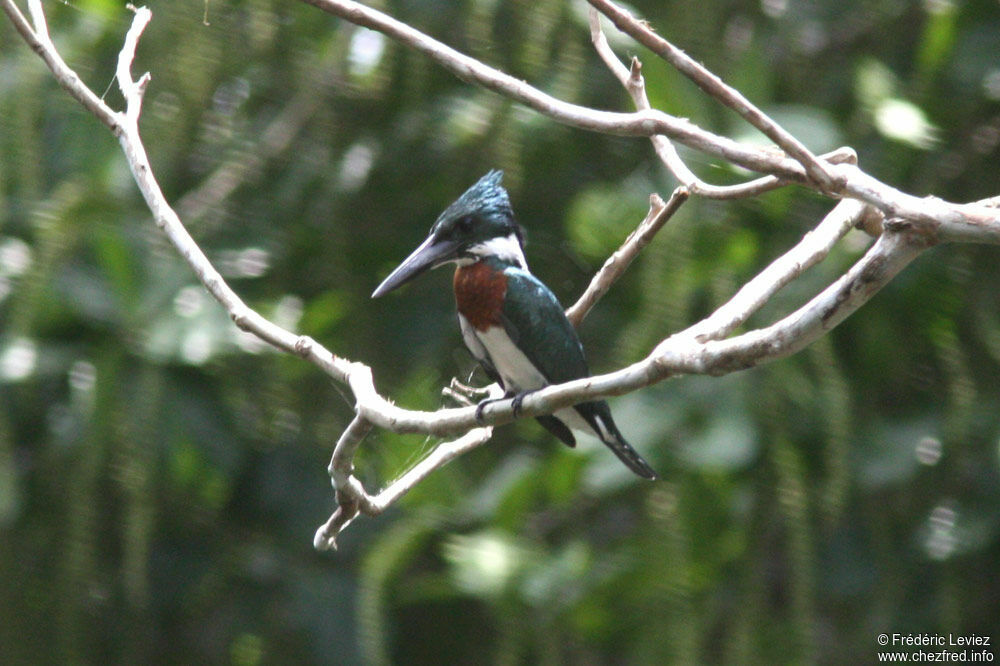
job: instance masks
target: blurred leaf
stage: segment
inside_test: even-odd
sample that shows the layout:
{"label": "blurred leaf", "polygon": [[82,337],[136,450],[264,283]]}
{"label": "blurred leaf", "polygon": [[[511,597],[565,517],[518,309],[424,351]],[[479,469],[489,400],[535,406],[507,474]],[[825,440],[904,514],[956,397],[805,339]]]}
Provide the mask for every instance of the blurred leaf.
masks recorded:
{"label": "blurred leaf", "polygon": [[983,16],[981,22],[971,24],[961,32],[957,39],[958,43],[950,63],[951,72],[955,78],[969,93],[982,91],[987,76],[998,69],[995,55],[1000,49],[1000,18],[996,14]]}
{"label": "blurred leaf", "polygon": [[883,63],[871,58],[862,58],[856,68],[855,75],[855,95],[860,104],[873,108],[885,100],[897,94],[898,82],[896,77],[890,68]]}
{"label": "blurred leaf", "polygon": [[119,303],[122,309],[134,307],[139,295],[140,276],[137,263],[135,259],[135,248],[129,245],[121,234],[117,233],[106,232],[94,235],[92,242],[97,258],[110,289]]}
{"label": "blurred leaf", "polygon": [[925,149],[931,148],[937,141],[938,128],[931,124],[922,110],[914,104],[902,99],[888,98],[879,103],[874,110],[874,116],[875,126],[881,134],[887,138],[906,143],[916,148]]}
{"label": "blurred leaf", "polygon": [[310,299],[306,304],[301,321],[302,331],[310,335],[317,336],[327,333],[349,313],[347,298],[342,292],[331,290]]}
{"label": "blurred leaf", "polygon": [[585,543],[575,541],[568,544],[552,556],[541,559],[527,571],[520,585],[522,597],[530,604],[543,608],[549,613],[560,607],[573,604],[585,588],[592,583],[587,578],[593,567],[593,563],[590,550]]}
{"label": "blurred leaf", "polygon": [[711,419],[704,429],[697,436],[687,439],[679,452],[679,456],[689,467],[711,471],[738,470],[746,467],[752,462],[757,453],[757,446],[752,429],[745,414],[722,413]]}
{"label": "blurred leaf", "polygon": [[533,558],[530,551],[510,537],[495,531],[485,531],[468,535],[454,535],[448,538],[443,546],[443,556],[450,566],[452,577],[457,588],[471,595],[489,597],[498,596],[507,588],[511,581]]}
{"label": "blurred leaf", "polygon": [[909,421],[882,425],[878,423],[878,429],[855,445],[855,457],[859,464],[859,479],[867,485],[876,487],[899,483],[913,476],[918,471],[918,461],[916,453],[919,442],[924,438],[936,434],[935,422],[926,418]]}
{"label": "blurred leaf", "polygon": [[509,452],[490,472],[479,484],[474,494],[469,497],[465,507],[470,517],[485,521],[494,521],[497,525],[513,530],[522,523],[527,512],[531,510],[538,496],[539,474],[537,461],[526,455],[516,452]]}

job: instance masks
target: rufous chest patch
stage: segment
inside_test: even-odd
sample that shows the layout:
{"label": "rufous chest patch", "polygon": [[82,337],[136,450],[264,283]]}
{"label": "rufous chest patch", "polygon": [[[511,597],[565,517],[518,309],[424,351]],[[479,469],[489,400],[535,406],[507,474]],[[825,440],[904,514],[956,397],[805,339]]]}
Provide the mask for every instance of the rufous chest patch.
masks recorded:
{"label": "rufous chest patch", "polygon": [[503,272],[493,268],[482,260],[470,265],[457,267],[454,276],[454,289],[457,308],[460,314],[477,330],[484,331],[493,326],[500,326],[502,310],[507,287],[507,279]]}

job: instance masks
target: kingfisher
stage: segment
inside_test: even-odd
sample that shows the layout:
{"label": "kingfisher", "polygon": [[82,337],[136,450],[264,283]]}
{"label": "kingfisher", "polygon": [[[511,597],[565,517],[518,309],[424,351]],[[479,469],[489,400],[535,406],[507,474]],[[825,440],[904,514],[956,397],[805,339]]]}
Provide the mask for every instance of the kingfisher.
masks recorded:
{"label": "kingfisher", "polygon": [[[512,399],[515,415],[525,395],[546,386],[589,376],[588,367],[579,337],[553,292],[529,271],[524,253],[524,232],[514,217],[507,191],[501,185],[503,171],[491,170],[442,212],[433,225],[427,238],[376,288],[371,297],[378,298],[430,270],[451,263],[456,264],[453,283],[459,323],[464,342],[487,375],[505,390],[505,398],[480,401],[476,415],[480,419],[485,405],[496,400]],[[607,446],[631,471],[643,478],[657,479],[656,472],[622,436],[605,401],[588,401],[536,418],[538,422],[566,445],[575,446],[574,430],[592,434]]]}

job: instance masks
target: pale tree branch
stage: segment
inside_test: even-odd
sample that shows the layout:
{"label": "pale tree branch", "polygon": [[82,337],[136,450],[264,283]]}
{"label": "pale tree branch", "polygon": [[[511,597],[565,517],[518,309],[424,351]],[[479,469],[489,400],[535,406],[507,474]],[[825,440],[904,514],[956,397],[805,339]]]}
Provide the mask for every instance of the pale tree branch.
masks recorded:
{"label": "pale tree branch", "polygon": [[[691,195],[714,199],[731,199],[753,197],[790,183],[775,176],[765,176],[740,184],[721,186],[706,183],[696,176],[684,162],[668,137],[657,133],[649,137],[657,155],[668,169],[688,191]],[[645,84],[641,73],[642,65],[637,57],[632,58],[630,67],[626,68],[614,53],[600,24],[600,13],[592,6],[588,14],[592,42],[598,55],[630,95],[636,108],[643,111],[652,110],[645,89]],[[850,148],[842,148],[820,157],[830,163],[856,163],[856,154]]]}
{"label": "pale tree branch", "polygon": [[805,182],[808,178],[805,170],[800,163],[779,153],[745,145],[702,129],[685,119],[677,118],[654,109],[625,113],[593,109],[560,100],[520,80],[460,52],[384,13],[351,0],[301,0],[306,3],[353,23],[379,32],[429,57],[463,81],[474,83],[520,103],[558,122],[581,129],[615,135],[648,137],[657,134],[664,134],[694,149],[754,171],[773,174],[792,181]]}
{"label": "pale tree branch", "polygon": [[829,172],[825,165],[798,140],[736,90],[725,84],[721,79],[654,32],[644,23],[637,20],[627,11],[608,0],[587,0],[590,4],[614,22],[616,26],[668,62],[705,92],[736,112],[770,139],[787,154],[795,159],[803,166],[811,181],[817,184],[821,190],[831,192],[840,191],[840,185],[835,182],[835,175]]}
{"label": "pale tree branch", "polygon": [[[978,204],[956,204],[933,197],[918,197],[901,192],[864,172],[853,163],[850,155],[844,155],[845,163],[824,165],[820,168],[830,179],[813,179],[800,162],[777,151],[749,146],[705,130],[687,120],[674,117],[653,108],[626,113],[593,109],[557,99],[526,83],[464,54],[388,15],[351,0],[301,0],[357,25],[379,31],[392,39],[425,55],[464,81],[474,83],[520,103],[560,123],[581,129],[615,135],[648,137],[661,134],[701,152],[751,170],[810,187],[822,193],[858,199],[879,208],[887,217],[897,217],[919,226],[929,237],[944,233],[938,240],[962,240],[972,242],[1000,243],[1000,211]],[[709,86],[709,94],[717,92],[732,101],[719,87]],[[756,119],[761,112],[757,110],[749,113]],[[766,125],[777,127],[772,119]],[[803,155],[804,161],[813,162]]]}
{"label": "pale tree branch", "polygon": [[[739,370],[790,355],[803,349],[856,311],[912,261],[931,245],[918,233],[908,230],[897,233],[883,233],[866,253],[849,271],[796,311],[771,325],[723,340],[713,340],[710,333],[704,334],[706,338],[691,370],[717,375]],[[681,358],[686,355],[684,340],[688,334],[689,328],[661,343],[652,354],[660,364],[670,367],[684,364]]]}
{"label": "pale tree branch", "polygon": [[[708,94],[731,106],[778,143],[792,157],[740,144],[648,107],[637,61],[629,71],[601,43],[600,30],[594,41],[600,56],[630,92],[638,109],[634,114],[595,110],[561,101],[465,55],[376,10],[346,0],[303,0],[355,23],[378,31],[428,56],[456,75],[533,108],[555,121],[598,132],[651,138],[658,154],[683,184],[666,204],[655,199],[646,218],[598,272],[569,314],[578,323],[688,196],[723,197],[749,196],[786,183],[799,183],[826,193],[832,184],[843,200],[801,241],[769,265],[709,317],[659,342],[644,359],[616,371],[547,387],[524,397],[518,414],[523,417],[543,415],[578,402],[627,393],[681,374],[724,374],[791,355],[827,332],[866,302],[925,249],[944,240],[1000,244],[1000,215],[995,198],[970,204],[954,204],[931,197],[919,198],[896,190],[858,169],[850,150],[817,159],[751,105],[696,69]],[[152,16],[146,8],[137,9],[119,57],[115,75],[126,101],[126,112],[115,112],[90,90],[60,57],[48,33],[40,0],[28,0],[30,24],[12,0],[0,0],[0,6],[28,45],[38,53],[62,86],[114,133],[155,222],[201,282],[240,327],[281,350],[300,356],[349,388],[355,400],[353,419],[335,445],[329,468],[338,507],[314,537],[316,548],[334,548],[337,536],[358,514],[377,516],[437,468],[491,439],[492,427],[515,419],[512,401],[490,402],[477,421],[476,407],[463,397],[461,407],[422,411],[400,408],[377,392],[370,366],[338,357],[317,342],[274,324],[246,305],[212,265],[165,198],[152,171],[138,128],[143,93],[150,80],[148,73],[134,81],[130,69],[141,34]],[[768,325],[728,337],[784,287],[828,255],[837,242],[859,221],[880,235],[848,271],[799,308]],[[370,494],[354,474],[353,459],[364,440],[375,428],[449,439],[379,492]],[[670,139],[766,175],[761,179],[734,186],[713,186],[698,181],[677,156]],[[613,7],[609,2],[594,0],[595,7]],[[451,395],[469,394],[458,386]]]}
{"label": "pale tree branch", "polygon": [[29,8],[35,26],[29,25],[12,0],[0,0],[0,5],[28,44],[40,55],[59,83],[76,99],[106,125],[118,139],[137,185],[153,215],[154,221],[189,265],[206,288],[226,309],[238,326],[255,334],[263,340],[278,348],[310,360],[336,379],[345,382],[358,366],[333,354],[306,336],[298,336],[272,323],[248,307],[229,286],[197,245],[167,201],[155,178],[138,130],[138,121],[143,91],[151,78],[146,73],[137,82],[132,79],[130,68],[139,37],[152,15],[146,7],[135,10],[135,15],[118,60],[116,78],[126,100],[127,107],[124,113],[112,110],[105,102],[95,95],[59,55],[49,36],[40,0],[29,0]]}
{"label": "pale tree branch", "polygon": [[650,208],[646,217],[628,237],[621,247],[609,256],[601,268],[594,276],[587,288],[575,304],[566,310],[566,315],[574,327],[578,327],[586,315],[622,274],[643,248],[648,245],[656,234],[690,196],[685,187],[675,189],[666,203],[656,193],[650,197]]}
{"label": "pale tree branch", "polygon": [[725,337],[741,325],[783,287],[826,257],[838,241],[857,225],[865,211],[864,205],[854,200],[845,200],[838,203],[815,229],[807,233],[799,243],[773,262],[740,289],[729,302],[721,306],[708,317],[684,332],[701,342]]}
{"label": "pale tree branch", "polygon": [[79,77],[64,61],[55,48],[48,34],[48,29],[41,3],[37,0],[29,0],[29,9],[35,26],[31,26],[12,0],[0,0],[0,5],[24,40],[43,60],[52,72],[59,84],[102,122],[114,131],[116,124],[116,113],[85,85]]}

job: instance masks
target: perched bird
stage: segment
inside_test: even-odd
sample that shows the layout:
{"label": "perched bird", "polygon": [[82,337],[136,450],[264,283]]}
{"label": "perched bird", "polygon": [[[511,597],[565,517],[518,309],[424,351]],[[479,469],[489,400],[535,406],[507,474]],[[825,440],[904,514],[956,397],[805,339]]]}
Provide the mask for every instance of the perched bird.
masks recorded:
{"label": "perched bird", "polygon": [[[502,172],[493,169],[467,190],[438,217],[425,241],[376,288],[371,297],[379,297],[431,269],[450,263],[457,264],[453,282],[459,321],[464,342],[490,378],[499,383],[514,402],[515,413],[526,394],[546,386],[589,376],[589,371],[580,340],[553,292],[529,272],[523,250],[523,232],[514,217],[507,192],[501,185]],[[576,446],[572,429],[595,435],[618,456],[628,468],[643,478],[656,479],[655,471],[622,436],[614,422],[606,401],[589,401],[536,418],[540,423],[568,446]],[[479,404],[477,416],[489,401]]]}

